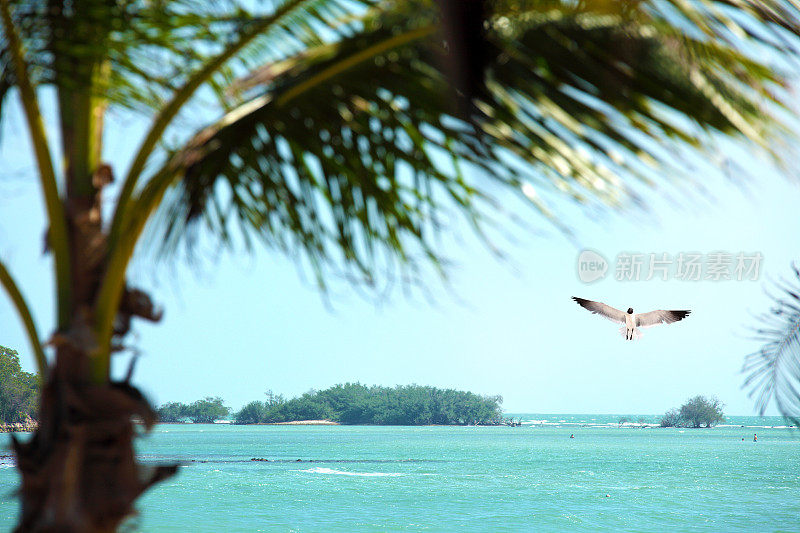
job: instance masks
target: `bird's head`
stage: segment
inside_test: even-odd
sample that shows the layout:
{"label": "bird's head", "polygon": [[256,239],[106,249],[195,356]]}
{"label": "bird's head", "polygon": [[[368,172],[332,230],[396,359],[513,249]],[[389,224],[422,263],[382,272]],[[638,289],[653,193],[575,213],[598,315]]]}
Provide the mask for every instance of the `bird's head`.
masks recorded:
{"label": "bird's head", "polygon": [[628,308],[627,313],[629,314],[633,314],[633,308]]}

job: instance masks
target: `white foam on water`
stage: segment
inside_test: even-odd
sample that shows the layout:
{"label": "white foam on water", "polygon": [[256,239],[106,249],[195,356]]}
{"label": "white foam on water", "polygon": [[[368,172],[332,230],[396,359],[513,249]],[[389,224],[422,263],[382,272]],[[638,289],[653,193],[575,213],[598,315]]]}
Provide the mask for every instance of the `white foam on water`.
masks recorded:
{"label": "white foam on water", "polygon": [[402,476],[402,473],[371,472],[353,472],[343,471],[322,467],[315,467],[315,468],[300,470],[300,472],[319,474],[340,475],[367,477],[393,477]]}

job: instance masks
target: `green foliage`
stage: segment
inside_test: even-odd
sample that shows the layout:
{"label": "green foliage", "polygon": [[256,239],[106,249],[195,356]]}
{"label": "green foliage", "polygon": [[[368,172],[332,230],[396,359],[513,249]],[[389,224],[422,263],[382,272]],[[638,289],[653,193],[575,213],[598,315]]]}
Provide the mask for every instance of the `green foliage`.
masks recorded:
{"label": "green foliage", "polygon": [[633,2],[626,10],[605,2],[492,2],[486,21],[486,91],[469,106],[468,122],[456,118],[449,82],[442,73],[443,46],[435,1],[373,1],[374,7],[342,24],[338,38],[309,47],[279,63],[271,61],[231,85],[237,106],[173,152],[157,176],[178,185],[165,198],[155,228],[166,252],[192,241],[201,223],[224,243],[231,243],[236,229],[248,245],[256,239],[312,266],[321,283],[325,266],[346,273],[350,279],[372,284],[377,273],[404,269],[414,279],[422,259],[441,264],[436,238],[453,211],[464,214],[481,234],[492,226],[503,207],[492,195],[505,189],[555,221],[547,206],[552,195],[567,196],[583,204],[621,205],[635,196],[633,185],[655,182],[676,173],[676,149],[710,145],[710,130],[747,138],[768,149],[767,137],[782,135],[774,112],[787,97],[779,72],[751,58],[740,50],[761,16],[792,31],[796,28],[793,9],[764,13],[742,6],[740,18],[705,2]]}
{"label": "green foliage", "polygon": [[230,408],[224,405],[222,398],[218,397],[207,397],[201,400],[198,400],[189,405],[187,409],[187,415],[190,420],[195,423],[211,423],[219,419],[226,417],[230,412]]}
{"label": "green foliage", "polygon": [[266,402],[254,401],[247,404],[234,415],[234,422],[237,424],[253,424],[260,423],[267,419],[269,411],[269,409],[265,403]]}
{"label": "green foliage", "polygon": [[36,419],[37,415],[39,395],[39,385],[38,380],[34,374],[22,371],[18,354],[15,350],[0,346],[0,423],[11,423],[24,422],[27,418]]}
{"label": "green foliage", "polygon": [[157,415],[160,422],[182,422],[188,418],[188,405],[177,402],[170,402],[157,409]]}
{"label": "green foliage", "polygon": [[680,409],[680,415],[688,427],[692,427],[696,428],[703,427],[710,427],[724,420],[724,416],[722,410],[723,405],[716,397],[706,398],[708,397],[698,395],[688,400]]}
{"label": "green foliage", "polygon": [[222,398],[216,397],[207,397],[203,399],[195,401],[189,405],[177,402],[172,402],[162,405],[157,411],[158,417],[161,422],[182,422],[188,420],[194,423],[212,423],[217,420],[225,417],[230,414],[230,408],[224,405]]}
{"label": "green foliage", "polygon": [[366,386],[359,383],[345,383],[320,391],[311,391],[289,401],[269,402],[251,402],[234,415],[235,423],[270,423],[317,419],[327,419],[346,424],[408,425],[441,424],[446,425],[485,424],[498,424],[503,421],[501,408],[502,396],[479,396],[474,393],[416,385],[394,387]]}
{"label": "green foliage", "polygon": [[660,423],[661,427],[690,427],[694,428],[707,427],[711,427],[724,420],[724,415],[722,409],[723,405],[717,398],[713,397],[708,398],[704,396],[698,395],[690,399],[678,409],[671,409],[661,418]]}
{"label": "green foliage", "polygon": [[274,394],[272,390],[270,389],[265,392],[266,399],[267,398],[265,402],[267,406],[272,406],[281,404],[285,402],[284,396],[280,394]]}
{"label": "green foliage", "polygon": [[680,412],[677,408],[673,408],[668,411],[661,417],[660,422],[660,427],[679,427],[682,422]]}

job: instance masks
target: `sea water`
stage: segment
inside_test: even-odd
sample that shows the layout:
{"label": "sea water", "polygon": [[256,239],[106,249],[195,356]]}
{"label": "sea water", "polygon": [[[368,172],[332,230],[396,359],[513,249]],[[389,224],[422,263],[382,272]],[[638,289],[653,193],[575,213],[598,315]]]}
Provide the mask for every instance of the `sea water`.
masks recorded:
{"label": "sea water", "polygon": [[[788,428],[781,418],[732,417],[723,425],[709,430],[619,426],[616,415],[514,415],[522,417],[522,427],[433,427],[162,425],[137,442],[141,460],[148,463],[180,462],[179,475],[151,489],[138,503],[140,515],[127,524],[127,530],[151,532],[282,531],[586,531],[593,530],[660,531],[800,531],[800,430]],[[11,495],[19,479],[9,459],[0,465],[0,530],[11,529],[19,508]]]}

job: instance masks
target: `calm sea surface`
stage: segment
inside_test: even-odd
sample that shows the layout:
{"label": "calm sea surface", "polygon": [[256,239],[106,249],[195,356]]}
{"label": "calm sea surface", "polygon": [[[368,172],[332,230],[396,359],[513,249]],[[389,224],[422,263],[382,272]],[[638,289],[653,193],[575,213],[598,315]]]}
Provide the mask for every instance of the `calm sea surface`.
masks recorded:
{"label": "calm sea surface", "polygon": [[[162,425],[137,443],[143,462],[181,461],[179,476],[153,489],[139,501],[140,516],[129,525],[133,531],[211,532],[222,531],[553,531],[564,530],[691,531],[800,531],[800,431],[786,428],[781,418],[731,417],[724,426],[706,430],[617,427],[617,415],[522,415],[523,427],[397,427]],[[14,523],[18,505],[9,497],[19,479],[8,459],[0,463],[0,530],[8,530]]]}

